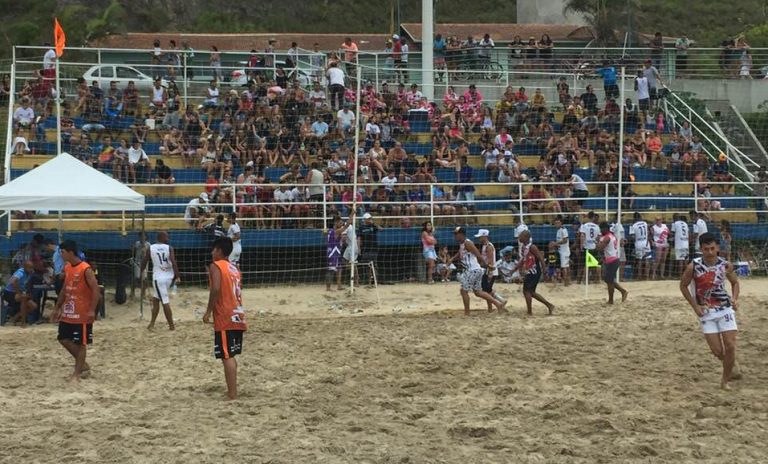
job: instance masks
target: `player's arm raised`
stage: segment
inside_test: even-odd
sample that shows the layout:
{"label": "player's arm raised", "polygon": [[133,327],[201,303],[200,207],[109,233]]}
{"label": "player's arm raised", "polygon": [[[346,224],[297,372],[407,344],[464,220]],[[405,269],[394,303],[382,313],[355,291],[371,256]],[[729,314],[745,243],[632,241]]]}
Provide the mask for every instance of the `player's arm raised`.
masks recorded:
{"label": "player's arm raised", "polygon": [[203,322],[207,324],[211,322],[211,317],[212,317],[216,302],[219,296],[221,285],[221,272],[215,263],[211,263],[209,269],[210,286],[209,293],[209,298],[206,311],[203,317]]}
{"label": "player's arm raised", "polygon": [[699,318],[703,315],[703,311],[702,307],[698,304],[695,298],[691,293],[689,287],[693,279],[693,265],[692,263],[687,266],[682,275],[680,283],[680,290],[682,294],[694,311]]}
{"label": "player's arm raised", "polygon": [[734,310],[738,310],[738,300],[740,293],[740,284],[736,273],[732,263],[728,263],[726,271],[726,276],[731,285],[732,293],[732,307]]}

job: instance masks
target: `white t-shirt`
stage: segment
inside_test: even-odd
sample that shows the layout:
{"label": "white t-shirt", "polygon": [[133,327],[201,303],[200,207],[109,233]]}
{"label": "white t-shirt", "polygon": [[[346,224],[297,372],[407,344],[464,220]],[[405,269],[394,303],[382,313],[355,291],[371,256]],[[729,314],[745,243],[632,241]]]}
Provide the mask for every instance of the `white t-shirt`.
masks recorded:
{"label": "white t-shirt", "polygon": [[397,183],[397,177],[390,178],[389,176],[388,176],[381,179],[381,182],[384,186],[387,191],[393,191],[395,186]]}
{"label": "white t-shirt", "polygon": [[188,204],[185,210],[185,214],[184,216],[185,220],[193,219],[192,212],[193,209],[199,213],[206,208],[206,205],[200,203],[199,198],[193,198]]}
{"label": "white t-shirt", "polygon": [[408,61],[409,46],[407,44],[403,44],[401,48],[401,60],[403,63],[407,63]]}
{"label": "white t-shirt", "polygon": [[653,241],[655,246],[658,248],[664,248],[668,247],[668,237],[670,232],[666,224],[662,223],[660,226],[655,223],[652,227]]}
{"label": "white t-shirt", "polygon": [[368,122],[365,127],[365,132],[374,136],[378,135],[382,132],[380,128],[377,124]]}
{"label": "white t-shirt", "polygon": [[684,221],[675,221],[672,226],[672,231],[674,235],[675,250],[687,250],[689,247],[689,229],[687,223]]}
{"label": "white t-shirt", "polygon": [[43,69],[54,69],[55,67],[56,53],[53,49],[49,49],[44,55],[43,60]]}
{"label": "white t-shirt", "polygon": [[485,150],[482,155],[485,161],[485,167],[488,167],[490,165],[497,163],[499,152],[496,148],[491,150]]}
{"label": "white t-shirt", "polygon": [[584,234],[585,236],[583,243],[583,248],[589,250],[594,250],[601,235],[600,229],[594,222],[588,222],[581,225],[579,231],[580,234]]}
{"label": "white t-shirt", "polygon": [[352,111],[346,110],[339,110],[337,113],[337,118],[339,122],[342,127],[350,127],[353,125],[355,118],[355,113]]}
{"label": "white t-shirt", "polygon": [[511,135],[506,133],[504,137],[500,134],[495,137],[494,141],[494,145],[498,148],[502,148],[506,146],[507,141],[513,141],[513,139]]}
{"label": "white t-shirt", "polygon": [[233,240],[233,244],[240,244],[240,239],[236,240],[234,240],[234,236],[241,233],[241,229],[239,225],[240,224],[234,223],[229,226],[227,233],[227,237]]}
{"label": "white t-shirt", "polygon": [[324,176],[322,172],[316,169],[312,169],[309,173],[309,186],[308,188],[310,196],[318,195],[322,195],[324,190],[323,188],[324,180]]}
{"label": "white t-shirt", "polygon": [[337,67],[332,67],[328,69],[327,74],[329,81],[329,85],[339,85],[344,86],[345,78],[344,71]]}
{"label": "white t-shirt", "polygon": [[569,235],[568,231],[566,227],[562,227],[557,230],[556,237],[556,242],[560,242],[561,240],[566,239],[564,243],[558,245],[559,249],[558,250],[561,256],[561,257],[565,257],[570,256],[570,248],[568,239]]}
{"label": "white t-shirt", "polygon": [[699,218],[694,222],[693,227],[693,232],[697,237],[696,241],[694,245],[695,247],[695,251],[700,251],[700,242],[698,238],[703,234],[708,232],[708,229],[706,223],[703,219]]}
{"label": "white t-shirt", "polygon": [[649,248],[648,240],[649,236],[648,226],[645,221],[638,221],[630,227],[629,235],[634,236],[635,244],[635,248],[644,250]]}
{"label": "white t-shirt", "polygon": [[321,89],[316,91],[314,89],[309,92],[309,99],[314,102],[316,108],[320,108],[326,99],[326,93]]}
{"label": "white t-shirt", "polygon": [[135,149],[132,147],[128,149],[128,160],[130,164],[135,164],[143,160],[148,160],[148,157],[143,149]]}
{"label": "white t-shirt", "polygon": [[168,244],[158,243],[150,245],[150,255],[153,267],[152,271],[154,280],[160,281],[173,278],[174,276],[173,267],[170,258],[170,247]]}
{"label": "white t-shirt", "polygon": [[638,100],[644,100],[650,98],[649,89],[649,84],[647,78],[643,77],[636,77],[637,90],[637,94]]}
{"label": "white t-shirt", "polygon": [[581,177],[576,174],[572,174],[571,181],[573,182],[573,186],[575,190],[589,191],[588,190],[588,188],[584,181]]}
{"label": "white t-shirt", "polygon": [[283,191],[279,188],[274,191],[274,200],[277,202],[282,203],[291,202],[293,198],[291,192],[287,190]]}
{"label": "white t-shirt", "polygon": [[614,235],[617,239],[619,242],[620,247],[621,243],[624,239],[624,228],[621,224],[615,223],[614,223],[610,225],[610,230]]}
{"label": "white t-shirt", "polygon": [[34,111],[32,107],[22,108],[24,107],[18,107],[13,114],[13,119],[18,122],[23,122],[21,123],[27,124],[31,123],[34,118]]}

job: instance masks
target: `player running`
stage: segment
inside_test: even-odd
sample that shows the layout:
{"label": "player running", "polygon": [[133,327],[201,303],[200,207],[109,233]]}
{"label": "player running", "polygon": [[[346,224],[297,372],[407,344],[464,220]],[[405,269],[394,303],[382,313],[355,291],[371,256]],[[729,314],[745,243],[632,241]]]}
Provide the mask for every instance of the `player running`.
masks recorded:
{"label": "player running", "polygon": [[[480,239],[481,249],[481,253],[487,264],[486,271],[482,277],[481,286],[483,291],[489,294],[496,300],[503,303],[507,301],[500,294],[496,293],[493,289],[494,282],[499,273],[496,267],[496,255],[495,246],[490,242],[488,229],[480,229],[474,237]],[[487,303],[489,313],[493,311],[493,305],[489,300]]]}
{"label": "player running", "polygon": [[206,312],[203,317],[203,322],[209,324],[213,318],[214,332],[214,354],[216,359],[222,359],[227,387],[227,397],[231,400],[237,399],[237,363],[234,357],[242,352],[243,334],[247,329],[241,294],[241,278],[240,273],[236,266],[228,260],[233,248],[232,241],[227,237],[221,237],[214,242],[212,253],[213,260],[209,268],[209,299]]}
{"label": "player running", "polygon": [[152,262],[152,275],[154,294],[152,297],[152,311],[151,320],[147,330],[153,330],[159,311],[160,303],[162,303],[164,314],[170,330],[175,330],[172,312],[170,305],[170,290],[172,286],[180,281],[177,264],[173,248],[169,244],[169,236],[167,232],[162,231],[157,234],[157,243],[152,244],[149,249],[142,264],[142,273],[150,261]]}
{"label": "player running", "polygon": [[336,278],[337,290],[342,290],[341,281],[341,262],[342,256],[341,247],[342,233],[344,225],[341,216],[335,215],[332,228],[327,231],[327,261],[326,284],[326,290],[331,292],[331,284],[335,273]]}
{"label": "player running", "polygon": [[535,299],[547,306],[549,315],[553,314],[555,306],[547,300],[541,295],[536,292],[537,286],[541,278],[544,259],[542,254],[535,244],[531,244],[531,234],[529,230],[525,230],[520,234],[519,239],[521,247],[520,264],[520,273],[523,277],[523,291],[526,302],[527,310],[527,315],[532,316],[532,299]]}
{"label": "player running", "polygon": [[620,266],[620,242],[611,230],[611,225],[604,221],[600,226],[601,233],[602,235],[597,245],[597,250],[603,252],[603,279],[607,285],[608,289],[608,299],[607,304],[614,304],[614,297],[615,289],[618,289],[622,295],[622,302],[626,301],[629,292],[616,282],[616,276]]}
{"label": "player running", "polygon": [[58,341],[75,359],[74,373],[69,378],[69,382],[76,382],[90,374],[90,368],[86,361],[87,345],[92,344],[92,330],[96,314],[96,309],[100,300],[100,290],[94,273],[90,265],[80,259],[76,243],[71,240],[66,240],[60,245],[61,255],[66,262],[64,270],[64,285],[59,295],[50,320],[59,323],[58,332]]}
{"label": "player running", "polygon": [[634,217],[635,223],[629,228],[629,236],[634,240],[635,248],[635,268],[637,271],[637,280],[648,280],[650,269],[649,262],[651,258],[651,251],[649,241],[649,232],[647,222],[643,220],[640,212],[635,212]]}
{"label": "player running", "polygon": [[[736,365],[736,344],[737,326],[734,313],[738,308],[738,299],[740,292],[739,282],[732,264],[718,256],[720,246],[714,235],[705,232],[699,238],[702,256],[696,258],[686,267],[680,282],[680,290],[698,317],[706,340],[713,354],[722,361],[723,369],[721,381],[721,389],[730,389],[729,382],[741,378]],[[733,296],[729,295],[725,288],[726,279],[730,283]]]}
{"label": "player running", "polygon": [[471,240],[467,239],[465,229],[461,227],[457,227],[454,231],[454,236],[459,245],[459,252],[453,257],[452,261],[460,260],[463,265],[461,277],[461,288],[460,293],[462,297],[464,308],[464,315],[470,316],[470,304],[469,291],[473,291],[475,295],[485,300],[498,308],[500,312],[506,312],[506,304],[498,301],[482,289],[482,279],[484,272],[483,268],[487,266],[484,257],[472,242]]}

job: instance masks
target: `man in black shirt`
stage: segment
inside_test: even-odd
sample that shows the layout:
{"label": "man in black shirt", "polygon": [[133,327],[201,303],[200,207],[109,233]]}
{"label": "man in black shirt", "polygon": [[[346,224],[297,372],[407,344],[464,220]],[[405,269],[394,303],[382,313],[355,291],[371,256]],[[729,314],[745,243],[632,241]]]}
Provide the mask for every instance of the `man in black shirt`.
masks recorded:
{"label": "man in black shirt", "polygon": [[171,184],[175,183],[175,179],[170,168],[166,165],[162,159],[158,159],[156,162],[155,172],[156,176],[153,183],[166,184]]}
{"label": "man in black shirt", "polygon": [[596,95],[594,93],[592,85],[587,85],[586,92],[581,95],[580,99],[583,107],[591,113],[596,113],[597,111],[598,100]]}
{"label": "man in black shirt", "polygon": [[374,284],[375,274],[375,264],[378,253],[378,244],[377,235],[379,228],[373,221],[372,215],[366,212],[363,216],[363,223],[358,227],[357,234],[360,248],[360,258],[358,261],[359,269],[368,269],[369,275],[369,285]]}

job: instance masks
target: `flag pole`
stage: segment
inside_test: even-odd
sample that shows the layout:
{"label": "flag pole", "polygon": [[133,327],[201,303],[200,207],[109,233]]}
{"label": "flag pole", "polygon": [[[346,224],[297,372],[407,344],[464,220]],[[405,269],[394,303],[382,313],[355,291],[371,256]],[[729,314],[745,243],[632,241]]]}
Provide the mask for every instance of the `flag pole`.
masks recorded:
{"label": "flag pole", "polygon": [[585,287],[585,299],[588,298],[589,294],[589,282],[590,278],[589,255],[589,250],[585,248],[585,276],[586,280]]}
{"label": "flag pole", "polygon": [[60,155],[62,151],[61,146],[61,99],[60,78],[59,65],[60,59],[58,56],[55,61],[55,77],[56,99],[56,110],[57,114],[56,119],[56,141],[57,147],[56,156]]}

